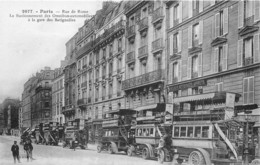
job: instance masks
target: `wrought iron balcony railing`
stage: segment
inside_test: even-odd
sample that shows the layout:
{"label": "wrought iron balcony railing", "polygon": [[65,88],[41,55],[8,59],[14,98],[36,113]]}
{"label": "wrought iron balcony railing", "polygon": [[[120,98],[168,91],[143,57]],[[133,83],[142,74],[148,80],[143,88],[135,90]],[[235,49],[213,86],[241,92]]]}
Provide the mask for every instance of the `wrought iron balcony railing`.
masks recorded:
{"label": "wrought iron balcony railing", "polygon": [[248,57],[244,59],[244,66],[247,66],[253,64],[253,57]]}
{"label": "wrought iron balcony railing", "polygon": [[128,52],[126,59],[126,63],[130,63],[135,61],[135,52],[133,51],[129,53]]}
{"label": "wrought iron balcony railing", "polygon": [[152,51],[155,52],[156,52],[163,49],[163,39],[161,38],[158,39],[152,42]]}
{"label": "wrought iron balcony railing", "polygon": [[89,82],[86,81],[82,83],[81,84],[81,88],[86,87],[87,87],[87,83]]}
{"label": "wrought iron balcony railing", "polygon": [[122,88],[123,90],[127,90],[129,89],[138,87],[144,85],[152,84],[157,82],[160,81],[164,80],[164,70],[160,69],[158,70],[156,70],[139,76],[129,79],[126,80],[122,82]]}
{"label": "wrought iron balcony railing", "polygon": [[148,28],[148,17],[144,17],[144,18],[140,20],[139,25],[139,29],[137,30],[141,31],[147,28]]}
{"label": "wrought iron balcony railing", "polygon": [[128,27],[127,28],[127,36],[128,38],[134,35],[135,35],[135,25],[133,25]]}
{"label": "wrought iron balcony railing", "polygon": [[152,22],[154,23],[158,21],[159,20],[163,19],[163,9],[164,8],[160,7],[155,10],[154,11],[152,15]]}
{"label": "wrought iron balcony railing", "polygon": [[144,46],[142,46],[142,47],[138,49],[138,58],[142,58],[148,56],[148,46],[146,45]]}

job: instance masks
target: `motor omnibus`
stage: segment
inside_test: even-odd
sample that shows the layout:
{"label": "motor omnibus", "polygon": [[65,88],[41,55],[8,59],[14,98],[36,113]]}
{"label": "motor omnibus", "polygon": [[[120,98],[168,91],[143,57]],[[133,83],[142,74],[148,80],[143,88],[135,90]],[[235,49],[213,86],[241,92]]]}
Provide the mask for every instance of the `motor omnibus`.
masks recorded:
{"label": "motor omnibus", "polygon": [[121,109],[117,110],[109,111],[104,114],[104,118],[102,122],[102,136],[100,141],[98,142],[97,151],[99,153],[104,150],[108,151],[110,154],[117,153],[123,151],[124,151],[126,154],[130,143],[131,144],[134,138],[130,132],[131,124],[133,124],[135,120],[136,111],[129,109]]}
{"label": "motor omnibus", "polygon": [[173,99],[174,107],[172,135],[172,150],[175,150],[178,155],[178,159],[191,165],[221,165],[242,164],[242,158],[237,151],[238,147],[237,142],[237,133],[242,124],[232,118],[234,118],[234,103],[239,101],[240,94],[225,92],[213,92],[211,93],[207,93],[195,95],[180,97]]}

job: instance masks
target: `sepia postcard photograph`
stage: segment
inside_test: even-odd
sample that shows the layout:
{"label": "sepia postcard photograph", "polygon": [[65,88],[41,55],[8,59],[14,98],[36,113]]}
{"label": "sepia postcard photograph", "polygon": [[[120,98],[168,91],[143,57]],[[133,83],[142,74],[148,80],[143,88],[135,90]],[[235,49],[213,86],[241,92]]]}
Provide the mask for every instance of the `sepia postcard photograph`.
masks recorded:
{"label": "sepia postcard photograph", "polygon": [[25,164],[38,165],[205,165],[260,165],[260,103],[260,0],[254,0],[52,0],[0,0],[0,165]]}

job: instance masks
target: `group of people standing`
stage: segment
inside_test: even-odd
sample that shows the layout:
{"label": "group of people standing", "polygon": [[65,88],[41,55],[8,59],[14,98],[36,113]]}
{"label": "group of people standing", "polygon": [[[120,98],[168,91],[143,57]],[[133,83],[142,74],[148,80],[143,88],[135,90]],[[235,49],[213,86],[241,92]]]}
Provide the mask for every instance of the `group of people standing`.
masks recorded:
{"label": "group of people standing", "polygon": [[[27,161],[29,161],[29,159],[31,160],[35,160],[32,157],[32,152],[33,148],[32,144],[30,140],[27,140],[24,145],[24,150],[26,154]],[[12,154],[13,154],[14,162],[15,163],[16,163],[16,159],[19,163],[21,163],[20,160],[19,150],[19,146],[17,145],[17,141],[14,141],[14,143],[11,148]]]}

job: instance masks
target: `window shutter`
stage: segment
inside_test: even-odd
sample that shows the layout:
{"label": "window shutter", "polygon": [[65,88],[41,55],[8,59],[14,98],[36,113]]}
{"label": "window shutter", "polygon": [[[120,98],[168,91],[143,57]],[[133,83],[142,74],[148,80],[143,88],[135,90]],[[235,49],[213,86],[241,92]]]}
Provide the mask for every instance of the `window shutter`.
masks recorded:
{"label": "window shutter", "polygon": [[113,53],[116,54],[114,53],[118,52],[118,40],[116,40],[118,39],[114,40],[113,47]]}
{"label": "window shutter", "polygon": [[227,62],[228,48],[228,44],[224,44],[226,45],[223,45],[223,64],[222,68],[223,66],[223,71],[226,71],[227,69]]}
{"label": "window shutter", "polygon": [[218,37],[219,36],[220,28],[220,14],[218,13],[216,14],[215,15],[215,37]]}
{"label": "window shutter", "polygon": [[181,80],[181,74],[182,62],[183,61],[179,60],[178,65],[178,82],[182,81]]}
{"label": "window shutter", "polygon": [[248,103],[248,78],[244,78],[243,81],[243,103],[246,104]]}
{"label": "window shutter", "polygon": [[191,48],[192,46],[192,26],[189,26],[188,29],[188,48]]}
{"label": "window shutter", "polygon": [[249,80],[248,83],[249,87],[248,85],[248,102],[249,104],[253,104],[254,102],[254,77],[251,77],[247,80]]}
{"label": "window shutter", "polygon": [[255,34],[254,37],[254,44],[253,42],[254,49],[254,53],[253,57],[254,59],[254,63],[258,63],[259,61],[259,37],[260,35],[259,34]]}
{"label": "window shutter", "polygon": [[198,77],[201,77],[202,75],[202,53],[199,53],[198,58]]}
{"label": "window shutter", "polygon": [[192,58],[190,57],[188,57],[187,71],[187,78],[190,79],[191,79],[191,70],[192,62]]}
{"label": "window shutter", "polygon": [[203,1],[201,0],[199,2],[199,12],[202,12],[203,10]]}
{"label": "window shutter", "polygon": [[218,58],[219,54],[219,48],[217,48],[219,47],[215,48],[214,55],[214,73],[217,73],[218,72],[219,62],[219,56]]}
{"label": "window shutter", "polygon": [[229,7],[225,8],[223,12],[223,18],[224,16],[223,20],[224,18],[223,29],[223,33],[226,34],[228,33],[228,8]]}
{"label": "window shutter", "polygon": [[169,72],[167,73],[169,73],[168,77],[169,79],[168,80],[169,84],[172,84],[173,76],[173,65],[172,61],[169,65]]}
{"label": "window shutter", "polygon": [[244,2],[245,1],[241,0],[238,2],[238,28],[239,28],[243,27],[244,19]]}
{"label": "window shutter", "polygon": [[223,91],[223,82],[219,84],[219,91]]}
{"label": "window shutter", "polygon": [[212,40],[216,38],[215,35],[215,15],[213,15],[212,18],[212,29],[211,34],[212,36]]}
{"label": "window shutter", "polygon": [[215,86],[215,91],[218,91],[218,83],[216,83]]}
{"label": "window shutter", "polygon": [[202,44],[203,40],[203,21],[202,19],[199,23],[199,29],[200,27],[199,31],[200,29],[199,34],[199,44]]}
{"label": "window shutter", "polygon": [[173,55],[173,35],[174,34],[170,35],[169,42],[169,52],[170,56]]}
{"label": "window shutter", "polygon": [[182,21],[182,1],[179,1],[179,12],[178,10],[179,14],[179,23],[183,22]]}
{"label": "window shutter", "polygon": [[256,22],[260,20],[260,1],[257,0],[253,2],[256,4],[252,5],[255,7],[254,12],[254,21]]}
{"label": "window shutter", "polygon": [[242,67],[242,60],[243,46],[243,40],[241,39],[242,40],[238,40],[237,51],[237,67]]}
{"label": "window shutter", "polygon": [[181,29],[178,33],[179,35],[179,39],[178,48],[178,52],[181,52],[182,46],[182,31]]}
{"label": "window shutter", "polygon": [[172,6],[169,10],[169,14],[170,24],[170,28],[174,27],[173,26],[174,16],[174,6]]}

